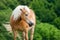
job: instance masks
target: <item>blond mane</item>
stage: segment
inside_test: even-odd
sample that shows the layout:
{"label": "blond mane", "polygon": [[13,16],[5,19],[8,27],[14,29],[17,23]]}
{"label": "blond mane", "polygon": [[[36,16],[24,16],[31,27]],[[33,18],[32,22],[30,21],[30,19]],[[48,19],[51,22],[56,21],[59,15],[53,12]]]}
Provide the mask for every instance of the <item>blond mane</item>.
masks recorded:
{"label": "blond mane", "polygon": [[13,10],[12,15],[14,20],[17,20],[20,16],[22,12],[20,9],[25,8],[25,9],[29,14],[30,11],[28,7],[26,6],[20,5],[18,6]]}

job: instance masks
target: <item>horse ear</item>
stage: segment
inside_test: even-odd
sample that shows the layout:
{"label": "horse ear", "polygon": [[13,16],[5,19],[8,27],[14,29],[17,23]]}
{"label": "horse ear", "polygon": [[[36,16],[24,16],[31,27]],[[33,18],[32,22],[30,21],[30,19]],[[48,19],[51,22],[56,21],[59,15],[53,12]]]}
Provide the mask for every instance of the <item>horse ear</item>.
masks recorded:
{"label": "horse ear", "polygon": [[23,12],[25,12],[25,10],[23,9],[19,9]]}
{"label": "horse ear", "polygon": [[20,9],[21,11],[23,10],[21,9]]}
{"label": "horse ear", "polygon": [[23,9],[19,9],[22,11],[23,13]]}

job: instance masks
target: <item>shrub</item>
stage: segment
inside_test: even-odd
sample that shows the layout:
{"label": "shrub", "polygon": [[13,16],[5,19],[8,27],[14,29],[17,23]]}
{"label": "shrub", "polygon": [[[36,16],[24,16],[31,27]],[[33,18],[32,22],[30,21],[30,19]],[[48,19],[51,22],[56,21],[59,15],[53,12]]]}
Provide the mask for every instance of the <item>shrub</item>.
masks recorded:
{"label": "shrub", "polygon": [[43,22],[52,22],[57,16],[55,12],[54,11],[54,4],[52,3],[48,3],[48,1],[44,0],[46,1],[42,0],[37,0],[32,2],[31,1],[30,7],[35,11],[36,15],[39,19],[40,20]]}
{"label": "shrub", "polygon": [[[35,29],[35,35],[37,35],[33,37],[38,40],[42,39],[40,40],[60,40],[60,29],[59,31],[56,27],[55,29],[55,26],[47,23],[40,23],[39,25],[38,23]],[[38,39],[39,37],[40,39]]]}
{"label": "shrub", "polygon": [[12,34],[9,34],[9,33],[1,23],[0,24],[0,40],[13,40]]}
{"label": "shrub", "polygon": [[53,22],[54,25],[59,29],[60,29],[60,17],[57,17]]}
{"label": "shrub", "polygon": [[10,9],[0,10],[0,22],[2,23],[8,21],[9,21],[12,10],[9,8]]}

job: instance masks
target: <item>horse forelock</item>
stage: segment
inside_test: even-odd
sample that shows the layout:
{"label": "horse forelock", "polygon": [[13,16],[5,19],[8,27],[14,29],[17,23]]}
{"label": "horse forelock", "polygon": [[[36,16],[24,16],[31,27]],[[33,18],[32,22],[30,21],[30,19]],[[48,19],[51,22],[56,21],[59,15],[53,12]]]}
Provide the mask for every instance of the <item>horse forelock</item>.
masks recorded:
{"label": "horse forelock", "polygon": [[29,7],[27,6],[25,6],[25,10],[29,13],[30,13]]}
{"label": "horse forelock", "polygon": [[29,8],[26,6],[18,5],[20,6],[18,6],[13,10],[12,15],[14,20],[16,20],[21,16],[22,12],[20,9],[26,8],[24,9],[28,12],[30,12]]}

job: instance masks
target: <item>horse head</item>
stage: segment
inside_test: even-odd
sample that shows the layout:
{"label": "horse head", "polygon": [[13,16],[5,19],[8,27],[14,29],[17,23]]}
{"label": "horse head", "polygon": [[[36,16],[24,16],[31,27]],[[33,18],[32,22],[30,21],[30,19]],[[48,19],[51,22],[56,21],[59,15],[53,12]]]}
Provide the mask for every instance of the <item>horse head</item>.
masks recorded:
{"label": "horse head", "polygon": [[[23,20],[27,22],[25,23],[28,23],[30,27],[34,24],[32,23],[34,22],[30,21],[29,15],[30,17],[30,12],[28,12],[25,8],[21,8],[23,9],[19,9],[22,11],[21,18]],[[30,10],[29,9],[29,11],[30,11]]]}

